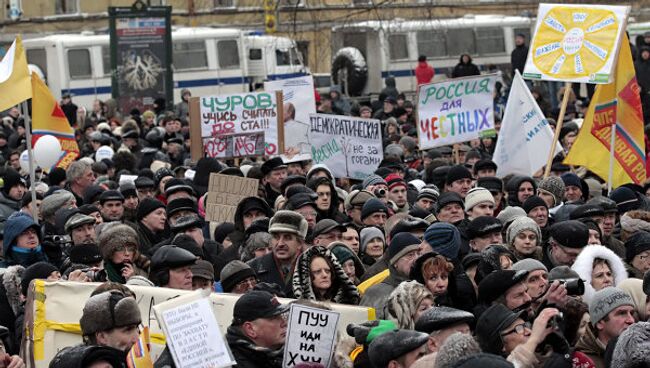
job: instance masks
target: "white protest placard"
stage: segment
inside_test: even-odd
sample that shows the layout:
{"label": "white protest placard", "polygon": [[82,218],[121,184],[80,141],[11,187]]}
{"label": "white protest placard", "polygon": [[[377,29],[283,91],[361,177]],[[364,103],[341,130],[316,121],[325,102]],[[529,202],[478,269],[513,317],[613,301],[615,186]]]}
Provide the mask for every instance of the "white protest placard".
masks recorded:
{"label": "white protest placard", "polygon": [[[497,177],[503,177],[509,174],[515,174],[531,176],[544,166],[553,142],[553,132],[531,93],[518,71],[516,71],[510,92],[493,158],[497,166]],[[563,149],[560,144],[556,142],[555,153],[559,152]]]}
{"label": "white protest placard", "polygon": [[607,84],[613,80],[613,68],[616,64],[622,33],[625,29],[630,6],[548,4],[539,4],[537,20],[524,70],[523,77],[528,79]]}
{"label": "white protest placard", "polygon": [[356,179],[363,179],[374,172],[383,159],[383,153],[381,127],[380,121],[375,119],[365,119],[356,117],[322,114],[311,114],[310,119],[310,137],[313,164],[325,164],[336,178],[346,177]]}
{"label": "white protest placard", "polygon": [[311,158],[311,145],[309,142],[309,115],[316,113],[316,105],[313,81],[313,77],[309,75],[300,77],[277,80],[264,82],[264,89],[268,92],[282,91],[283,97],[283,109],[284,131],[287,132],[284,136],[284,152],[282,157],[285,162],[299,160],[307,160]]}
{"label": "white protest placard", "polygon": [[246,139],[240,139],[240,147],[251,148],[243,155],[254,155],[258,148],[250,142],[255,141],[260,133],[264,133],[264,154],[269,155],[278,155],[284,144],[279,142],[283,134],[278,125],[278,121],[282,114],[277,104],[278,94],[274,92],[252,92],[250,93],[215,96],[206,96],[200,97],[201,135],[204,145],[204,149],[207,155],[213,157],[235,157],[233,145],[237,145],[231,136],[253,136]]}
{"label": "white protest placard", "polygon": [[215,368],[231,366],[236,363],[220,331],[219,326],[213,312],[209,298],[210,292],[205,290],[199,290],[190,294],[176,298],[154,306],[154,312],[165,334],[167,343],[176,367],[181,368]]}
{"label": "white protest placard", "polygon": [[493,93],[495,84],[499,77],[497,74],[451,79],[443,82],[424,85],[419,87],[417,99],[418,133],[419,148],[423,150],[467,141],[479,138],[479,133],[489,130],[494,129]]}
{"label": "white protest placard", "polygon": [[336,340],[336,332],[340,314],[339,312],[332,311],[305,306],[296,304],[292,304],[290,310],[284,354],[283,363],[283,368],[288,368],[293,367],[300,363],[316,363],[320,364],[325,368],[329,367]]}

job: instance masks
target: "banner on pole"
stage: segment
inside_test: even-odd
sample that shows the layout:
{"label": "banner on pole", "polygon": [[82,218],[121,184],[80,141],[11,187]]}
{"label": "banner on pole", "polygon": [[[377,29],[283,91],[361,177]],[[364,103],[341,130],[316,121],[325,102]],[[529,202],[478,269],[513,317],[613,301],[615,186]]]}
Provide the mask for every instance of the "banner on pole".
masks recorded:
{"label": "banner on pole", "polygon": [[482,75],[465,78],[450,79],[444,82],[423,85],[419,87],[417,99],[418,129],[419,149],[426,149],[463,142],[479,138],[479,133],[494,129],[493,93],[495,84],[499,77],[496,73],[492,75]]}
{"label": "banner on pole", "polygon": [[310,129],[309,134],[311,145],[312,159],[315,164],[325,164],[336,178],[346,177],[356,179],[363,179],[374,172],[383,159],[382,137],[380,120],[368,119],[346,116],[322,114],[311,114],[310,119]]}
{"label": "banner on pole", "polygon": [[630,6],[588,5],[540,4],[537,16],[537,21],[524,70],[523,77],[528,79],[605,84],[611,83],[614,77],[613,73],[620,44],[621,36],[624,31],[628,14],[630,10]]}
{"label": "banner on pole", "polygon": [[[505,111],[501,128],[493,157],[494,161],[497,165],[497,177],[503,177],[509,174],[515,174],[531,176],[544,166],[553,141],[553,132],[525,82],[517,70],[516,70]],[[560,144],[556,143],[554,155],[563,149]]]}

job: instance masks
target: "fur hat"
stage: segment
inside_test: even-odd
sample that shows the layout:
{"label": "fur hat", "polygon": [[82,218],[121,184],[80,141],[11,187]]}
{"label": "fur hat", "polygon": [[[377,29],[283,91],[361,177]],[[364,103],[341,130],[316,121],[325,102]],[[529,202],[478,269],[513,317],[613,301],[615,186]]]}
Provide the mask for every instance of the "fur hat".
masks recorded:
{"label": "fur hat", "polygon": [[142,320],[139,308],[135,299],[131,297],[126,296],[121,292],[113,290],[91,296],[85,303],[82,316],[80,320],[80,327],[84,336],[90,336],[97,332],[110,330],[114,328],[140,324]]}
{"label": "fur hat", "polygon": [[386,319],[395,321],[399,328],[412,330],[415,326],[414,316],[418,309],[421,302],[427,298],[434,300],[433,295],[421,284],[416,281],[406,281],[399,284],[390,294],[384,306],[384,315]]}
{"label": "fur hat", "polygon": [[15,316],[22,312],[24,308],[23,302],[21,297],[22,289],[22,280],[25,273],[25,267],[18,265],[7,267],[2,277],[2,283],[6,291],[7,300]]}
{"label": "fur hat", "polygon": [[137,233],[132,227],[119,223],[115,222],[104,225],[102,230],[98,237],[98,245],[101,253],[104,260],[110,260],[112,256],[116,251],[121,250],[128,246],[133,246],[137,251],[139,242]]}
{"label": "fur hat", "polygon": [[583,248],[571,267],[579,276],[584,282],[585,288],[585,292],[581,299],[589,304],[592,300],[596,292],[591,284],[592,279],[593,263],[598,258],[606,260],[609,267],[612,272],[614,279],[614,286],[618,286],[622,281],[628,278],[625,265],[621,259],[613,251],[606,247],[601,245],[591,245]]}
{"label": "fur hat", "polygon": [[454,368],[457,362],[466,357],[481,353],[481,349],[479,345],[471,335],[458,332],[455,332],[448,337],[439,349],[435,359],[435,368]]}
{"label": "fur hat", "polygon": [[281,211],[276,212],[269,222],[269,233],[284,232],[296,234],[303,240],[306,238],[308,228],[308,224],[304,217],[297,213],[292,211],[281,210]]}
{"label": "fur hat", "polygon": [[612,358],[611,367],[623,368],[644,367],[650,366],[650,322],[638,322],[628,327],[618,338]]}

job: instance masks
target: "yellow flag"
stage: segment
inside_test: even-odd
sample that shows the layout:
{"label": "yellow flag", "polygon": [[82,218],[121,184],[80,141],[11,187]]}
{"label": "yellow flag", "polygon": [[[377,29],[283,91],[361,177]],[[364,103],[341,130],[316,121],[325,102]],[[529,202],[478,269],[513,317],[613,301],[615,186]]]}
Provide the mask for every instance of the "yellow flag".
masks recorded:
{"label": "yellow flag", "polygon": [[129,352],[127,356],[127,368],[153,368],[153,364],[150,352],[150,347],[149,328],[145,326],[142,331],[136,343],[132,347]]}
{"label": "yellow flag", "polygon": [[36,73],[33,73],[31,77],[31,89],[33,90],[32,109],[32,144],[35,145],[37,140],[44,135],[53,135],[59,140],[62,150],[64,153],[54,167],[60,167],[66,169],[79,155],[79,148],[75,138],[74,131],[56,100],[51,93],[49,89]]}
{"label": "yellow flag", "polygon": [[22,44],[20,36],[18,36],[9,49],[0,63],[0,111],[6,110],[32,97],[32,92],[30,80],[30,75],[25,53]]}
{"label": "yellow flag", "polygon": [[614,82],[609,84],[597,86],[592,100],[577,138],[564,161],[568,165],[579,165],[587,168],[605,180],[608,180],[609,172],[611,136],[612,127],[616,127],[615,144],[615,155],[612,184],[613,188],[629,183],[643,184],[646,178],[644,130],[643,118],[640,98],[639,94],[640,88],[637,82],[628,37],[623,33],[616,69]]}

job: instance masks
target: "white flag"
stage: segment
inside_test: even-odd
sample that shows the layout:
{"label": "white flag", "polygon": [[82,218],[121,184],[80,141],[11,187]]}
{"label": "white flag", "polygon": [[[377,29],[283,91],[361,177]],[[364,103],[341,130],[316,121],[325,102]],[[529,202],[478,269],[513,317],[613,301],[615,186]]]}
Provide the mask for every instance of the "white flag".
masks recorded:
{"label": "white flag", "polygon": [[[545,165],[553,139],[553,132],[527,86],[518,71],[516,71],[510,92],[493,158],[498,168],[496,173],[499,178],[509,174],[515,174],[531,176]],[[563,149],[558,142],[554,152],[559,153]]]}

